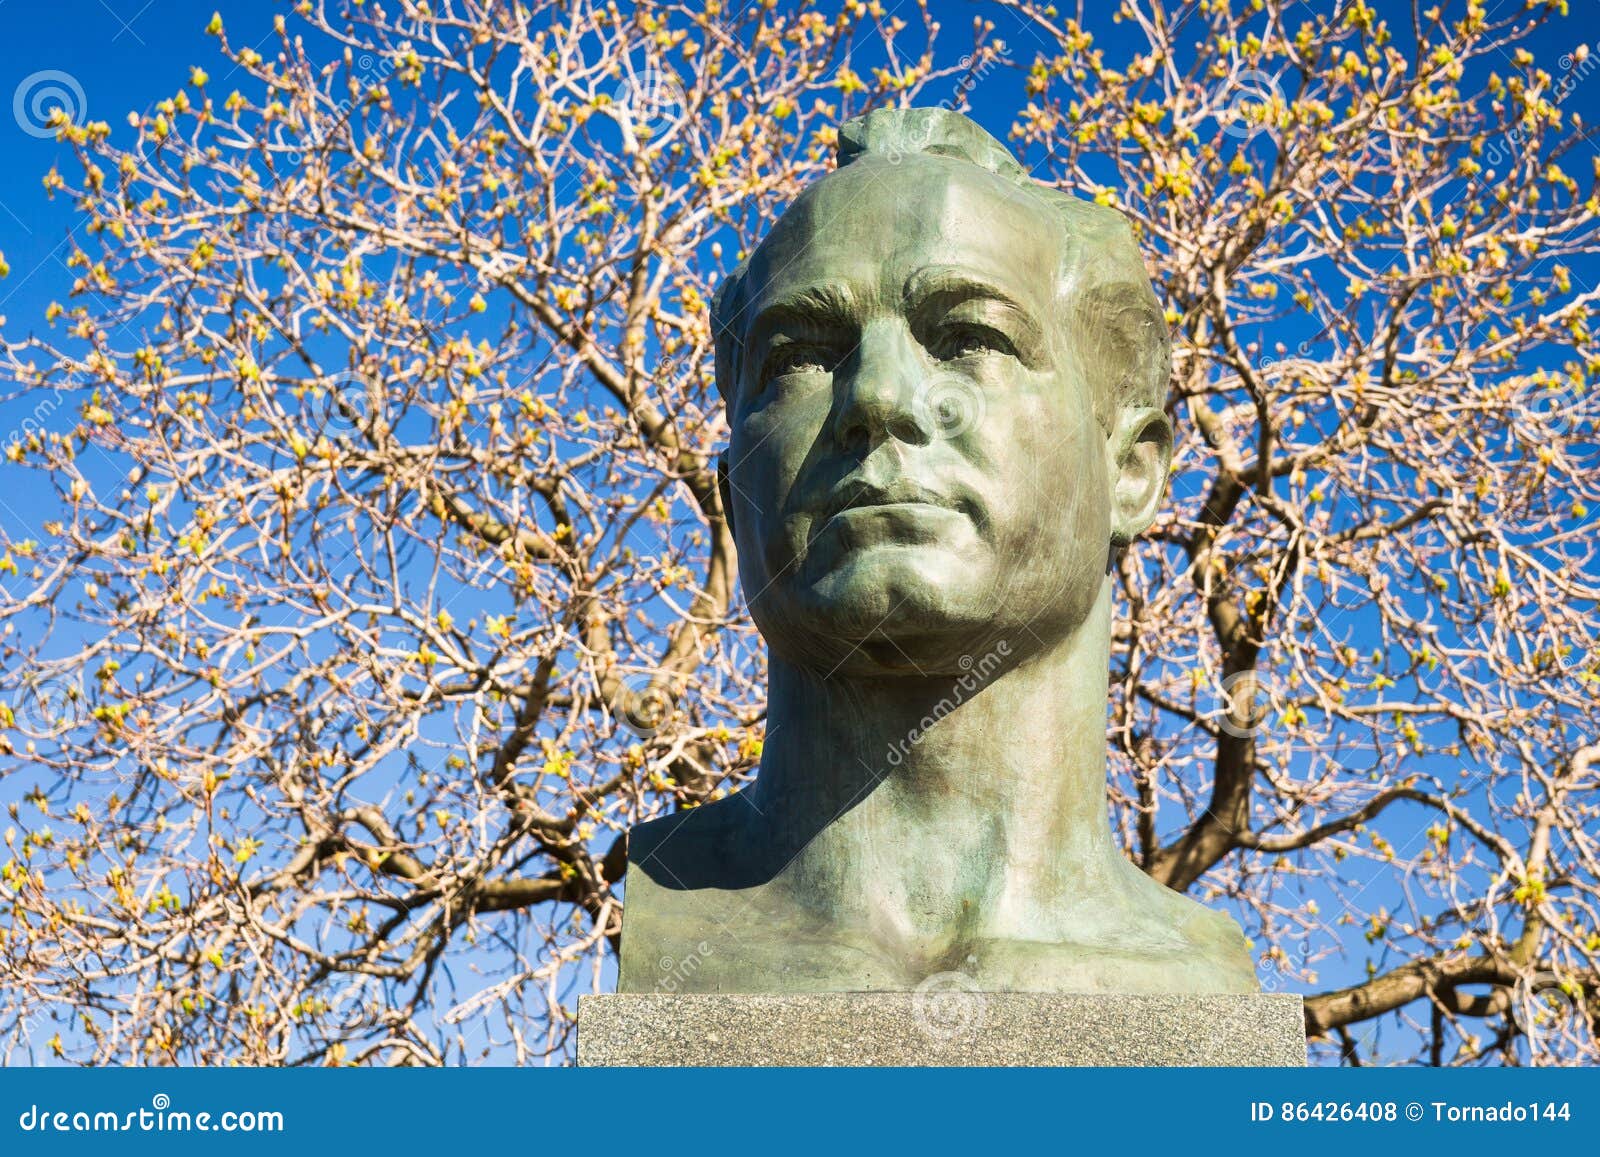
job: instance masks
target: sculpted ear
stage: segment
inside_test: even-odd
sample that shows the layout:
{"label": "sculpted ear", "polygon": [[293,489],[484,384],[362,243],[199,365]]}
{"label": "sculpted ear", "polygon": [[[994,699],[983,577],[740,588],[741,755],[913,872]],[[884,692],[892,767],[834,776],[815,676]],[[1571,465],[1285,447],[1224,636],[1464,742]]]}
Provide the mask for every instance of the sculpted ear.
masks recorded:
{"label": "sculpted ear", "polygon": [[1112,544],[1123,548],[1151,524],[1164,496],[1170,468],[1173,446],[1172,427],[1163,411],[1152,407],[1125,407],[1121,411],[1117,426],[1112,435]]}

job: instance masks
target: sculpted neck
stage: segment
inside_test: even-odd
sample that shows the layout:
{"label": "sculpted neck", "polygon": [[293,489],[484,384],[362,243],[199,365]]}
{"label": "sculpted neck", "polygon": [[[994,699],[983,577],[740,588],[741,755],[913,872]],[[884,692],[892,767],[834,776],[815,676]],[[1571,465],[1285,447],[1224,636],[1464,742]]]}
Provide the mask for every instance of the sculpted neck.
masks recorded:
{"label": "sculpted neck", "polygon": [[1075,634],[1040,653],[1035,637],[998,638],[987,653],[965,656],[957,675],[825,678],[772,657],[767,739],[760,772],[750,792],[768,833],[787,855],[799,854],[818,836],[829,861],[882,861],[899,844],[909,849],[933,845],[1036,870],[1115,855],[1107,820],[1105,719],[1110,623],[1110,582],[1105,583],[1092,612]]}

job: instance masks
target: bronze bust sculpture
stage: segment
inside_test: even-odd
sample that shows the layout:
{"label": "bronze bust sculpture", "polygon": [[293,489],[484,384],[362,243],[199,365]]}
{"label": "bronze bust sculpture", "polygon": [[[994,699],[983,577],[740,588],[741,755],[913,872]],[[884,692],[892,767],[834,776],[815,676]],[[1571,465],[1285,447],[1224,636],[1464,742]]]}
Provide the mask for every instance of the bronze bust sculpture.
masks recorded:
{"label": "bronze bust sculpture", "polygon": [[732,429],[722,479],[750,610],[772,653],[767,741],[755,784],[738,795],[636,827],[631,834],[619,991],[658,989],[660,962],[698,958],[675,991],[780,992],[908,990],[934,975],[958,970],[985,991],[1257,992],[1248,948],[1236,922],[1160,885],[1128,862],[1112,838],[1107,817],[1105,715],[1111,617],[1110,559],[1151,521],[1165,490],[1173,436],[1164,409],[1171,353],[1160,308],[1122,215],[1034,182],[1002,145],[965,117],[940,109],[877,110],[841,129],[837,170],[805,190],[721,290],[714,305],[717,378]]}

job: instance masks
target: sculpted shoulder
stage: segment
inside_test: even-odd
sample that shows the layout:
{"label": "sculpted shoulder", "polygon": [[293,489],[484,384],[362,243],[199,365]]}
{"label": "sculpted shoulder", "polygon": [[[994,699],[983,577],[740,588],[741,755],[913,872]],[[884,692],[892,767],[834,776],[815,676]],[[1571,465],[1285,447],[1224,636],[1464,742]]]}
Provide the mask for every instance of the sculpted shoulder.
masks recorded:
{"label": "sculpted shoulder", "polygon": [[625,913],[618,991],[659,993],[878,990],[902,990],[914,987],[917,977],[908,977],[895,961],[871,945],[845,935],[786,891],[779,876],[787,859],[747,800],[736,796],[637,826],[630,834],[629,867],[624,886]]}
{"label": "sculpted shoulder", "polygon": [[657,887],[675,891],[748,886],[737,878],[750,876],[754,867],[746,859],[754,809],[740,794],[646,822],[630,829],[628,881],[630,890],[642,875]]}
{"label": "sculpted shoulder", "polygon": [[732,877],[743,869],[739,829],[750,804],[731,797],[705,806],[675,813],[636,826],[629,832],[628,867],[624,882],[624,916],[618,991],[630,992],[715,990],[719,987],[707,974],[704,961],[727,936],[718,926],[728,919],[727,890],[734,886]]}

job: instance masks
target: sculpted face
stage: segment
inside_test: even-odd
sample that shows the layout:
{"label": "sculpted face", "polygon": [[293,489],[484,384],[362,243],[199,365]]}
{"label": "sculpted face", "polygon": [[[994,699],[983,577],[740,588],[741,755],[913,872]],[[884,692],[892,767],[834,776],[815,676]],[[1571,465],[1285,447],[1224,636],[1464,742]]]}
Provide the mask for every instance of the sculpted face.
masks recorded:
{"label": "sculpted face", "polygon": [[898,160],[866,155],[813,186],[789,209],[750,260],[733,323],[743,342],[731,383],[724,383],[732,432],[724,475],[745,590],[755,620],[777,655],[824,672],[888,670],[951,672],[1003,638],[1020,654],[1055,641],[1082,622],[1098,596],[1113,535],[1117,444],[1096,417],[1096,383],[1086,382],[1064,318],[1062,231],[1040,199],[971,163],[918,153]]}

